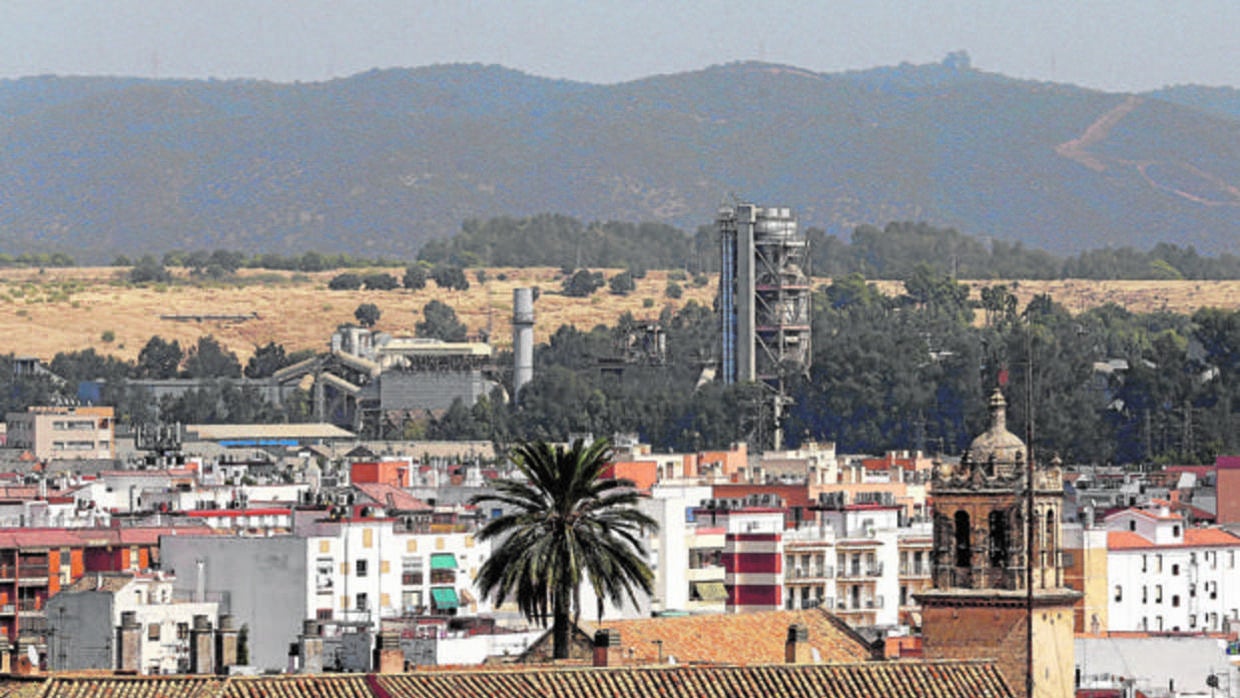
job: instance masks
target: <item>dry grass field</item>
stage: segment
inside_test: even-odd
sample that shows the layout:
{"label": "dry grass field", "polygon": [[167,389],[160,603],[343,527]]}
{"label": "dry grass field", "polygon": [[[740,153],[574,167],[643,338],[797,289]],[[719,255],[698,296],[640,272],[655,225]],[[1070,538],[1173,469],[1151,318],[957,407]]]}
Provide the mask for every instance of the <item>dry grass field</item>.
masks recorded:
{"label": "dry grass field", "polygon": [[[601,323],[610,324],[625,310],[640,318],[654,318],[666,306],[677,308],[691,300],[708,305],[715,294],[715,281],[695,289],[689,280],[679,282],[685,292],[678,301],[666,297],[667,272],[651,271],[630,296],[613,296],[604,289],[584,300],[559,295],[560,273],[552,268],[487,270],[488,282],[477,284],[472,270],[467,273],[472,286],[466,292],[442,291],[432,283],[421,291],[329,291],[326,284],[338,271],[309,274],[243,270],[237,283],[215,284],[190,281],[182,270],[176,283],[136,288],[123,281],[126,270],[113,268],[0,269],[0,352],[50,359],[57,352],[89,348],[132,360],[152,335],[179,340],[184,347],[209,333],[245,361],[256,346],[275,340],[289,350],[325,348],[331,332],[340,324],[354,322],[353,312],[360,303],[375,303],[383,313],[376,329],[396,334],[411,334],[425,304],[435,298],[453,307],[472,334],[490,328],[495,347],[506,348],[511,344],[510,322],[513,287],[538,286],[544,291],[536,304],[535,339],[541,343],[563,323],[587,329]],[[1078,281],[1007,282],[1024,305],[1033,294],[1047,292],[1075,313],[1111,301],[1139,313],[1159,309],[1188,313],[1202,306],[1240,308],[1240,282]],[[244,321],[183,321],[160,318],[167,315],[250,315],[258,316]],[[878,284],[887,293],[898,293],[902,287],[896,282]],[[970,282],[975,296],[987,282]],[[607,279],[619,270],[603,270]],[[399,279],[404,270],[389,269]]]}

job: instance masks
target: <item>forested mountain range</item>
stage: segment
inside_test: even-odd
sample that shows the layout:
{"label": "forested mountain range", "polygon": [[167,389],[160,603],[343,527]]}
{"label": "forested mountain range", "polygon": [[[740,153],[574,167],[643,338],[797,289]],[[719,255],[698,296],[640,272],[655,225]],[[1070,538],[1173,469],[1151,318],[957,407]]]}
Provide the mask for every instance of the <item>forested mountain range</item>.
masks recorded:
{"label": "forested mountain range", "polygon": [[1235,90],[1179,87],[1145,95],[1110,94],[1064,85],[1016,80],[948,63],[830,74],[760,63],[741,63],[605,86],[539,78],[494,66],[454,65],[373,71],[321,84],[38,77],[0,82],[0,252],[65,252],[80,261],[103,261],[135,251],[222,248],[289,254],[312,250],[412,259],[426,240],[451,236],[466,220],[553,212],[590,220],[664,223],[689,232],[710,221],[725,196],[794,207],[804,224],[843,236],[859,225],[907,219],[1061,254],[1111,246],[1191,245],[1207,255],[1234,249],[1240,226],[1240,121]]}

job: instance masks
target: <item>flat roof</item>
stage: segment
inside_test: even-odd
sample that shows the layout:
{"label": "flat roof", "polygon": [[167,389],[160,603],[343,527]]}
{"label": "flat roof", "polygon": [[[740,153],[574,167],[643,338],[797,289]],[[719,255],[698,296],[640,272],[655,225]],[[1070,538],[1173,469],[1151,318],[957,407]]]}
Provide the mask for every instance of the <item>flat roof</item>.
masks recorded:
{"label": "flat roof", "polygon": [[318,439],[337,440],[355,439],[356,434],[329,423],[295,423],[293,424],[215,424],[185,425],[187,436],[196,436],[197,440],[210,441],[289,439],[306,440]]}

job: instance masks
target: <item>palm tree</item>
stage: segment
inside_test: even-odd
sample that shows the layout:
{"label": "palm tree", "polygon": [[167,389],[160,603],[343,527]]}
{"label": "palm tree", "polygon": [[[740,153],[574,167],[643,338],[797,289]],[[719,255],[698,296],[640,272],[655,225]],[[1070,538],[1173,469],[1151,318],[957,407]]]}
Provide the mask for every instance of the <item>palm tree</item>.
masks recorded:
{"label": "palm tree", "polygon": [[486,524],[478,534],[480,540],[495,539],[500,541],[479,571],[477,582],[483,595],[495,594],[496,606],[512,597],[525,617],[545,625],[549,611],[552,619],[554,659],[568,658],[570,629],[580,618],[580,590],[583,579],[587,577],[597,597],[600,618],[604,599],[620,604],[626,598],[637,604],[637,589],[649,594],[652,590],[652,573],[644,561],[645,549],[640,536],[647,530],[657,530],[657,522],[635,507],[641,496],[628,480],[599,478],[612,451],[608,439],[599,439],[588,445],[578,439],[568,449],[541,441],[517,444],[511,457],[523,478],[495,480],[494,492],[476,496],[470,503],[494,502],[505,506],[506,512]]}

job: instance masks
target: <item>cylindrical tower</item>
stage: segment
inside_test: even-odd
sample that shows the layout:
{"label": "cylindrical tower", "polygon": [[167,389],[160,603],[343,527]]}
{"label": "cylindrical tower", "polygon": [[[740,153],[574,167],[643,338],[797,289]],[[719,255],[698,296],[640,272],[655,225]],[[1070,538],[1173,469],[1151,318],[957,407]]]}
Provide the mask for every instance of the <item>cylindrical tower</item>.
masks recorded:
{"label": "cylindrical tower", "polygon": [[513,299],[513,350],[514,364],[513,399],[519,405],[521,389],[533,378],[533,331],[534,325],[533,288],[514,288]]}

